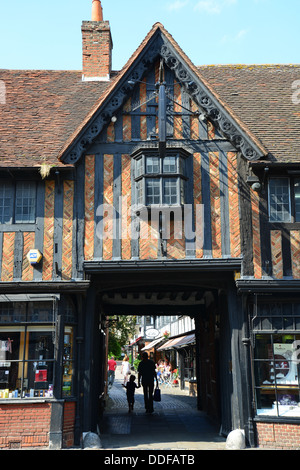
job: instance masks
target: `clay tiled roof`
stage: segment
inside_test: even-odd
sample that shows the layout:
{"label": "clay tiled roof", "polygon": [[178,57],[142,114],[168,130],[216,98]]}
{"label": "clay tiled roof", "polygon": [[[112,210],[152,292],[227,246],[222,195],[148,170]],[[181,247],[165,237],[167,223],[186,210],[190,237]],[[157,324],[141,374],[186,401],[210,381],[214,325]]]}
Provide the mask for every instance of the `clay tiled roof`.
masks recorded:
{"label": "clay tiled roof", "polygon": [[7,166],[12,167],[16,166],[27,167],[39,166],[44,162],[55,165],[59,165],[58,154],[68,138],[84,119],[107,86],[107,82],[82,82],[82,73],[77,71],[66,71],[0,70],[1,85],[5,84],[4,93],[2,88],[0,110],[0,167]]}
{"label": "clay tiled roof", "polygon": [[138,58],[157,30],[162,32],[187,64],[198,76],[247,134],[262,150],[263,154],[269,153],[269,160],[284,162],[300,162],[300,104],[293,103],[292,98],[293,93],[292,84],[300,78],[300,65],[256,65],[252,66],[236,65],[218,65],[195,67],[173,38],[160,23],[156,23],[119,73],[109,82],[82,82],[81,71],[16,71],[0,70],[0,84],[5,84],[5,104],[1,95],[0,104],[0,166],[40,166],[44,161],[54,165],[64,165],[59,160],[95,113],[109,98],[128,70]]}
{"label": "clay tiled roof", "polygon": [[[247,127],[253,134],[257,136],[269,152],[268,160],[280,162],[300,162],[300,111],[299,94],[295,95],[295,89],[291,88],[295,81],[300,79],[300,65],[213,65],[197,67],[199,71]],[[298,100],[292,99],[294,94]]]}

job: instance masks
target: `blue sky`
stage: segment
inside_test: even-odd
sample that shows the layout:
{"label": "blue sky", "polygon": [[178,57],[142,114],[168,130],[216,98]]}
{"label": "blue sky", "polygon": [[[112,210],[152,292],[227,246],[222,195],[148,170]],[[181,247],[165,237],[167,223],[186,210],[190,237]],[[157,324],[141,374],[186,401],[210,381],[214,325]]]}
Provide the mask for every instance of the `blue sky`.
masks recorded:
{"label": "blue sky", "polygon": [[[242,63],[248,64],[277,63],[299,63],[300,43],[300,0],[148,0],[102,0],[104,19],[110,22],[114,46],[113,51],[113,67],[116,71],[122,67],[144,38],[154,23],[160,21],[196,65]],[[14,0],[10,1],[0,0],[0,68],[21,69],[40,69],[81,70],[81,21],[91,19],[91,0]]]}

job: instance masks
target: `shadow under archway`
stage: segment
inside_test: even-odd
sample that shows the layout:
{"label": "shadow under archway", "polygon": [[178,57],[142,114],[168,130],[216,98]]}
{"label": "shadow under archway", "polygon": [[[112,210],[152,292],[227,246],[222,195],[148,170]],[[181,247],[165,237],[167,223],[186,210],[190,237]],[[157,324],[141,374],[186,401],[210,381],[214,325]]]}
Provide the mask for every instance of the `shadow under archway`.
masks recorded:
{"label": "shadow under archway", "polygon": [[217,425],[210,421],[206,414],[197,410],[197,401],[195,397],[191,397],[178,389],[161,387],[162,401],[155,404],[155,410],[153,414],[145,414],[142,388],[138,389],[135,396],[134,410],[129,413],[127,403],[125,390],[122,386],[122,377],[120,373],[120,363],[118,363],[115,382],[110,390],[107,405],[100,424],[100,436],[103,449],[129,450],[225,450],[225,438],[219,435],[219,430]]}

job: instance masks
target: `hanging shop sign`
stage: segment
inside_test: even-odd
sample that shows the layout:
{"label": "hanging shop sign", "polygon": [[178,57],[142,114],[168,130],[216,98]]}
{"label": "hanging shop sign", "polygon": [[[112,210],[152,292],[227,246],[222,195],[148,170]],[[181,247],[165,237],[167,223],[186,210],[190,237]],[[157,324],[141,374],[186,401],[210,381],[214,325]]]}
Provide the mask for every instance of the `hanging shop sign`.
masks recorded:
{"label": "hanging shop sign", "polygon": [[157,329],[153,328],[149,328],[147,329],[146,330],[146,337],[149,338],[153,338],[153,339],[157,337],[159,335],[159,331]]}
{"label": "hanging shop sign", "polygon": [[33,265],[37,264],[41,261],[42,257],[42,255],[38,249],[32,249],[28,252],[27,257],[27,258],[30,264]]}

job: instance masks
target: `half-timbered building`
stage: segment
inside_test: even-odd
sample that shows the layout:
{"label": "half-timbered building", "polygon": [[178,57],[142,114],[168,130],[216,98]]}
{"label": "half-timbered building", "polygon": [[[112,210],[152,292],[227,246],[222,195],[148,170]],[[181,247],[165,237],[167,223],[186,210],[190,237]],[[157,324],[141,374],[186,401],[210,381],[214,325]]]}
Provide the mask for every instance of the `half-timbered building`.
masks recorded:
{"label": "half-timbered building", "polygon": [[79,445],[82,433],[97,430],[105,384],[107,316],[114,314],[163,315],[190,315],[195,323],[198,406],[218,421],[224,435],[237,428],[244,430],[248,446],[285,446],[286,434],[293,433],[291,446],[300,444],[300,406],[297,346],[300,335],[300,144],[299,140],[300,114],[293,87],[300,75],[299,65],[195,66],[160,22],[155,24],[120,72],[111,70],[112,38],[109,22],[104,20],[100,0],[94,0],[92,21],[82,22],[83,71],[38,71],[1,70],[0,133],[0,397],[0,447],[48,446],[55,448]]}

